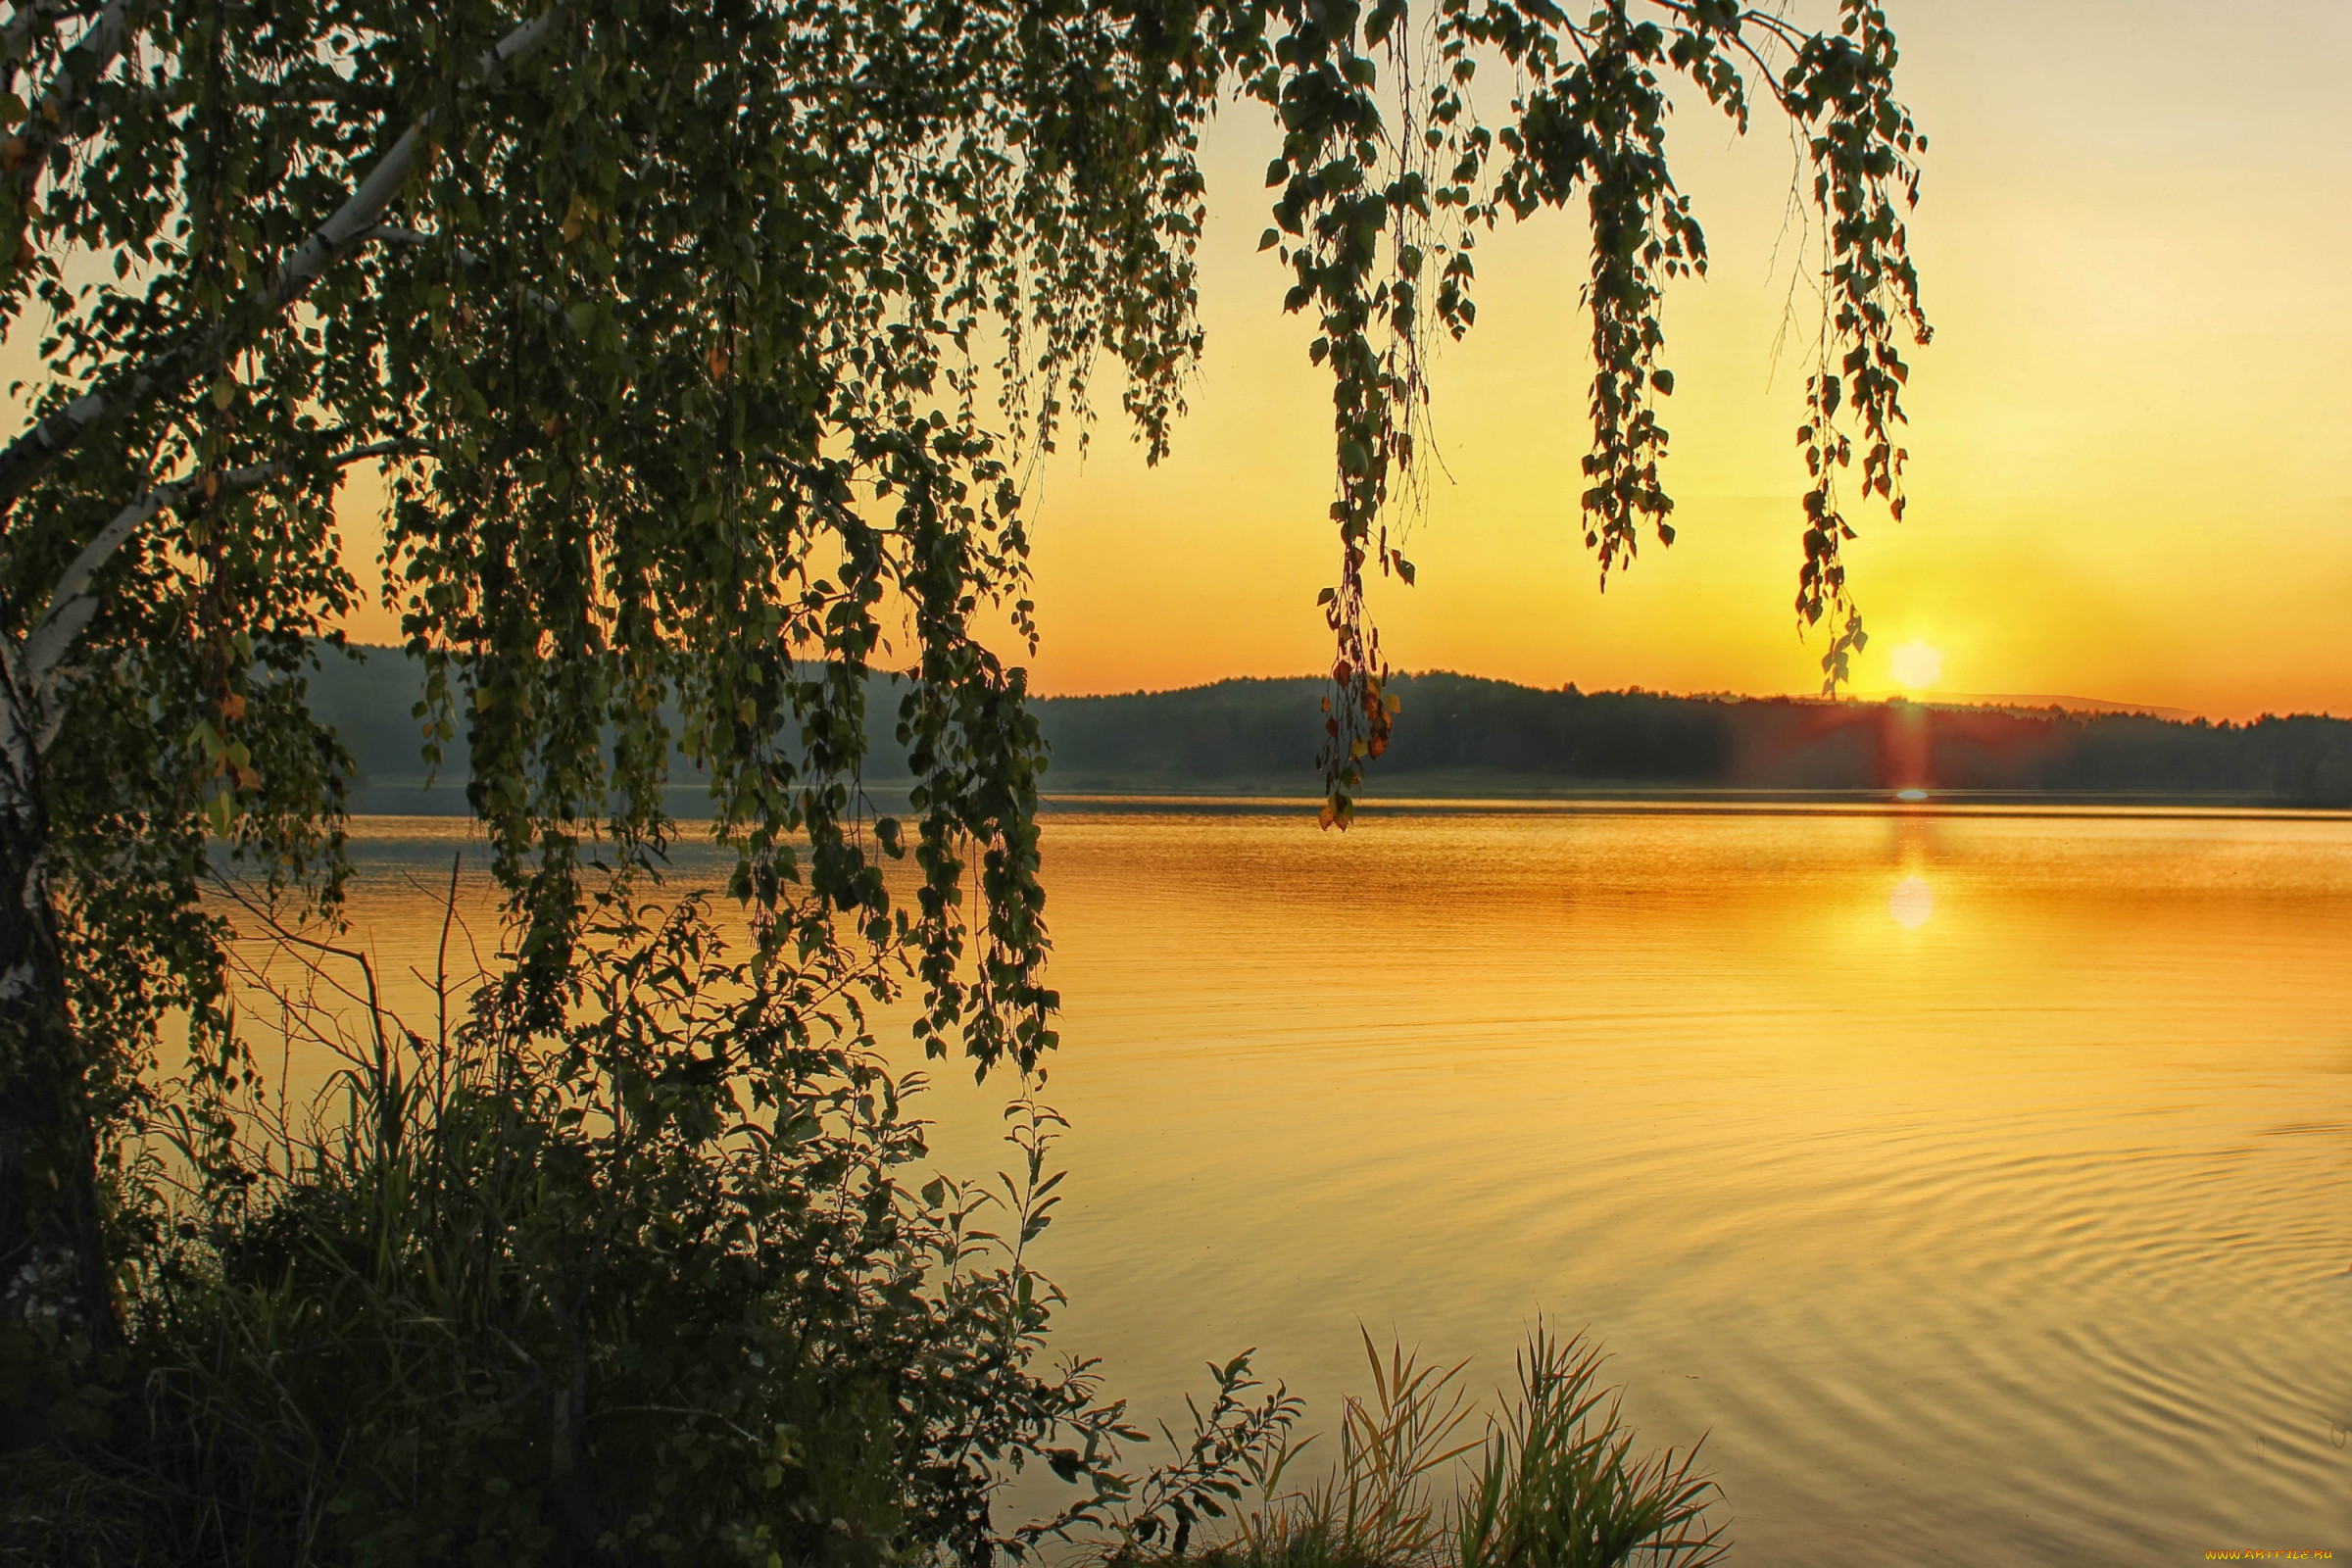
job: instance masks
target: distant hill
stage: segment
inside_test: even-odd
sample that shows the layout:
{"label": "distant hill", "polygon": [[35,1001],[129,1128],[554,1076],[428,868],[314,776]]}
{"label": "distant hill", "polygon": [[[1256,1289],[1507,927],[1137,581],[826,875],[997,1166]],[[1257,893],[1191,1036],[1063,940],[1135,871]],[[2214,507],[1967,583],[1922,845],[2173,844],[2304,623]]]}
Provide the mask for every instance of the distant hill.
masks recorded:
{"label": "distant hill", "polygon": [[[2185,801],[2312,807],[2352,805],[2352,720],[2301,715],[2224,725],[2123,712],[1777,699],[1685,698],[1639,692],[1547,691],[1446,672],[1396,680],[1404,708],[1395,743],[1372,775],[1372,798],[1636,794],[1881,795],[1909,788],[2038,800]],[[1321,788],[1314,766],[1324,682],[1304,678],[1233,680],[1171,692],[1038,700],[1035,706],[1054,757],[1046,781],[1051,794],[1252,794],[1311,798]],[[416,671],[398,651],[375,649],[359,664],[333,658],[313,683],[313,710],[338,729],[360,765],[354,808],[364,812],[463,812],[462,772],[425,789],[412,709],[420,689]],[[898,782],[894,699],[875,691],[869,782],[879,792]],[[703,792],[682,766],[671,808],[692,816]]]}

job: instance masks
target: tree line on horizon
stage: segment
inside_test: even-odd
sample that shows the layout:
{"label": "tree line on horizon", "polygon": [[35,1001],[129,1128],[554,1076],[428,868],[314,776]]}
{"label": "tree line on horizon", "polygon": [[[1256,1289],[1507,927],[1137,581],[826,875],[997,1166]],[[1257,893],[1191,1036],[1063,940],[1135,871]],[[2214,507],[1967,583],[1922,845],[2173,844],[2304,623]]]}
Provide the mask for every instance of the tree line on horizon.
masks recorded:
{"label": "tree line on horizon", "polygon": [[[1993,792],[2058,799],[2199,799],[2308,807],[2352,805],[2352,721],[2324,715],[2268,715],[2241,723],[2047,709],[1610,691],[1549,690],[1444,671],[1395,677],[1390,686],[1411,712],[1383,760],[1384,793],[1396,797],[1609,790],[1770,792]],[[1231,793],[1309,796],[1315,783],[1308,720],[1326,684],[1317,676],[1230,679],[1181,690],[1030,699],[1053,759],[1043,780],[1050,794]],[[311,682],[319,717],[336,728],[359,767],[354,801],[363,812],[434,813],[465,808],[462,772],[423,786],[411,710],[422,692],[422,674],[396,650],[370,649],[365,662],[331,661]],[[704,783],[682,757],[672,772],[673,809],[690,815]],[[895,705],[875,700],[866,710],[879,732]],[[903,782],[878,770],[868,782],[883,791]],[[887,735],[876,734],[868,755],[888,757]]]}

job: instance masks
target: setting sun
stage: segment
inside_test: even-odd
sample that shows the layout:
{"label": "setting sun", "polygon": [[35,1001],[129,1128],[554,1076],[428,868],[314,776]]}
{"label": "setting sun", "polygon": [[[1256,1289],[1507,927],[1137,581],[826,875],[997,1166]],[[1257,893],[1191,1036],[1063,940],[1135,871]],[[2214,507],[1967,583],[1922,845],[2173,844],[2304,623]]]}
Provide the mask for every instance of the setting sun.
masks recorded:
{"label": "setting sun", "polygon": [[1893,651],[1890,662],[1892,674],[1897,684],[1906,689],[1919,689],[1935,685],[1940,679],[1942,657],[1939,651],[1922,641],[1915,640]]}

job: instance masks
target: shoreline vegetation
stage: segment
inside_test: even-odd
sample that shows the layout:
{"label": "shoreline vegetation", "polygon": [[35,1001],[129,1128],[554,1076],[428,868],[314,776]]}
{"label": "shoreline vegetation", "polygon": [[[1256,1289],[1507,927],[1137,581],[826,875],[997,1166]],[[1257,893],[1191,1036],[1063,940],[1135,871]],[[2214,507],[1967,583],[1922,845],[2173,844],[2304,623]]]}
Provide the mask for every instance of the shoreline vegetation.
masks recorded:
{"label": "shoreline vegetation", "polygon": [[[1363,803],[1371,808],[1417,800],[1849,801],[1923,791],[1936,798],[2022,804],[2171,804],[2303,808],[2352,808],[2352,719],[2300,714],[2220,723],[2147,713],[1890,700],[1874,702],[1542,690],[1444,671],[1393,679],[1403,711]],[[1320,677],[1235,679],[1173,691],[1029,700],[1053,756],[1043,780],[1047,799],[1163,796],[1307,799],[1317,795]],[[350,805],[358,815],[465,814],[462,743],[451,747],[451,768],[429,784],[417,761],[420,673],[398,649],[366,648],[357,662],[325,653],[311,680],[313,712],[336,729],[357,764]],[[907,786],[892,773],[896,703],[878,688],[867,703],[868,790],[884,796]],[[691,819],[706,790],[690,763],[673,758],[668,793],[674,815]]]}
{"label": "shoreline vegetation", "polygon": [[[1492,1409],[1473,1404],[1461,1374],[1363,1339],[1371,1386],[1304,1435],[1305,1401],[1254,1373],[1250,1349],[1206,1368],[1214,1389],[1157,1443],[1088,1360],[1046,1355],[1061,1293],[1029,1259],[1060,1201],[1054,1149],[1064,1123],[1025,1074],[1004,1111],[1006,1171],[964,1180],[931,1167],[920,1074],[890,1069],[864,1007],[897,992],[890,963],[844,964],[777,993],[718,929],[702,895],[662,913],[617,905],[586,932],[588,992],[567,1019],[537,1016],[510,955],[464,975],[454,862],[430,1006],[406,1016],[383,1005],[373,961],[223,884],[262,950],[233,959],[237,1006],[281,1038],[243,1037],[232,1070],[186,1080],[188,1116],[154,1118],[111,1169],[120,1224],[145,1230],[124,1337],[46,1446],[0,1455],[0,1568],[70,1563],[730,1562],[849,1568],[1026,1562],[1083,1568],[1705,1568],[1730,1549],[1719,1491],[1690,1449],[1640,1447],[1595,1342],[1536,1323]],[[1024,1468],[1049,1469],[1070,1489],[1055,1513],[1023,1522],[998,1517],[1002,1490]],[[340,1064],[308,1103],[289,1103],[286,1063],[298,1049]]]}

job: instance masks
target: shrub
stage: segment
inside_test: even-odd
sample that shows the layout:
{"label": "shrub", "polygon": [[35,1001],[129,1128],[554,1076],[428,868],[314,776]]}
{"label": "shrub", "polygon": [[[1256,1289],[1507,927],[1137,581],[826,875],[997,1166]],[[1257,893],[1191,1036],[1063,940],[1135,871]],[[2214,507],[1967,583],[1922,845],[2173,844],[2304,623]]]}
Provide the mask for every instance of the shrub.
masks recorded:
{"label": "shrub", "polygon": [[[271,1104],[250,1056],[204,1074],[142,1193],[165,1244],[140,1266],[121,1394],[103,1438],[18,1458],[0,1557],[224,1564],[649,1563],[874,1564],[939,1552],[982,1563],[998,1548],[991,1493],[1056,1434],[1103,1453],[1088,1367],[1035,1370],[1054,1293],[1022,1259],[1055,1202],[1045,1157],[1059,1120],[1025,1095],[1010,1110],[1022,1169],[996,1194],[939,1179],[910,1186],[925,1129],[906,1108],[920,1076],[894,1077],[875,1053],[864,1006],[892,987],[880,959],[781,974],[732,959],[700,899],[667,912],[613,912],[583,951],[564,1022],[541,1024],[512,975],[481,983],[459,1026],[425,1037],[387,1016],[367,974],[355,1043],[315,994],[260,976],[295,1031],[347,1054],[329,1094],[300,1119]],[[338,950],[307,942],[306,983],[329,984]]]}

